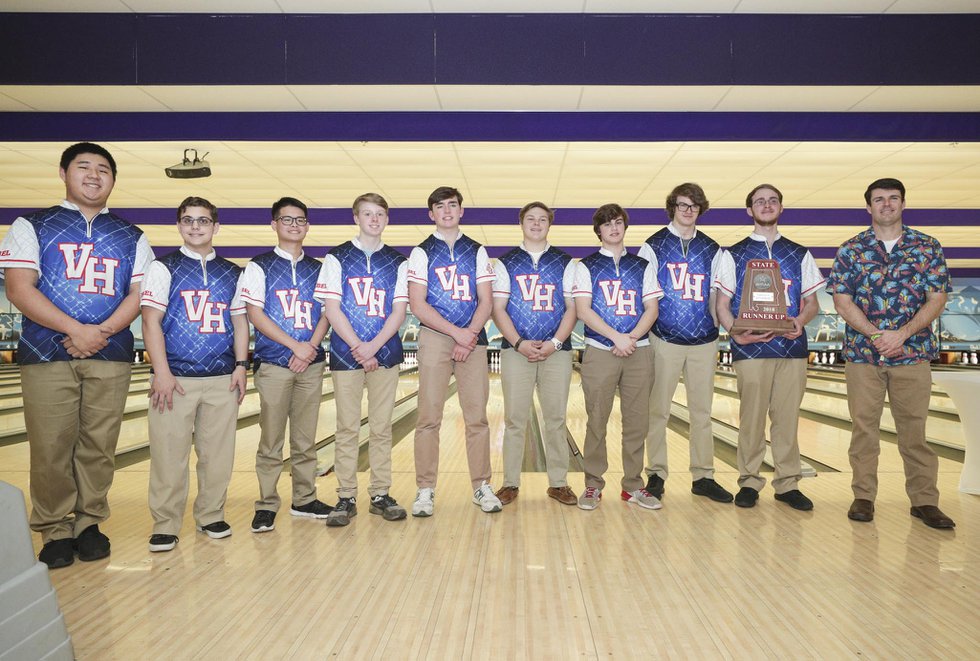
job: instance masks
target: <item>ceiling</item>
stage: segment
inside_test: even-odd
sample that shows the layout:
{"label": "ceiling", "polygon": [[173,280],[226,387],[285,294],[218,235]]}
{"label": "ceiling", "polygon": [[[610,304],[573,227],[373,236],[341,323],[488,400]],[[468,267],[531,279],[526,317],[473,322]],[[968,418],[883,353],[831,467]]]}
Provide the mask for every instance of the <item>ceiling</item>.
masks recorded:
{"label": "ceiling", "polygon": [[283,13],[300,14],[323,13],[642,13],[763,13],[767,14],[790,13],[836,14],[967,13],[980,13],[980,3],[976,0],[944,0],[941,5],[934,0],[565,0],[398,0],[316,0],[208,0],[204,3],[200,0],[5,0],[0,11],[20,12],[203,13],[213,14],[232,13]]}

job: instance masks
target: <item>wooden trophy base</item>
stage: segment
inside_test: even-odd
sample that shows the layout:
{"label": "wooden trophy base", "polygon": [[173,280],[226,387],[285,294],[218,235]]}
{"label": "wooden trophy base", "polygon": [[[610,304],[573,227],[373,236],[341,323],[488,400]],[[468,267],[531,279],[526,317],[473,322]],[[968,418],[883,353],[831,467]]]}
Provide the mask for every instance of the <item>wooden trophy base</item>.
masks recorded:
{"label": "wooden trophy base", "polygon": [[778,335],[794,331],[795,329],[793,322],[784,318],[775,320],[765,319],[747,319],[739,316],[735,321],[729,332],[730,335],[736,335],[749,332],[756,335],[761,335],[772,332]]}

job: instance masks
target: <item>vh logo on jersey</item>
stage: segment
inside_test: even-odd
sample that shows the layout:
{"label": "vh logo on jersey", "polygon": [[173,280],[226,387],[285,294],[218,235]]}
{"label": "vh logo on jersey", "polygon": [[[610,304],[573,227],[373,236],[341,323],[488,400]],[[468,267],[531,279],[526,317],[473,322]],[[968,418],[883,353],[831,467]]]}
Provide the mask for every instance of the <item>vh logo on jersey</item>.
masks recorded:
{"label": "vh logo on jersey", "polygon": [[115,271],[120,263],[118,259],[92,256],[93,243],[60,243],[58,247],[64,258],[66,267],[65,272],[66,280],[81,280],[78,291],[87,294],[99,294],[107,296],[115,296]]}
{"label": "vh logo on jersey", "polygon": [[284,318],[293,320],[293,327],[296,329],[304,329],[313,330],[312,317],[312,308],[313,304],[311,302],[298,300],[299,293],[297,289],[289,289],[287,290],[275,290],[275,293],[282,307]]}
{"label": "vh logo on jersey", "polygon": [[228,307],[228,303],[214,302],[210,300],[210,290],[182,290],[180,294],[183,301],[188,320],[201,324],[199,330],[200,334],[210,334],[214,333],[223,334],[227,332],[223,313]]}
{"label": "vh logo on jersey", "polygon": [[457,274],[457,265],[453,264],[446,267],[438,267],[434,269],[443,290],[452,292],[451,300],[469,301],[473,300],[470,288],[470,276],[465,274]]}
{"label": "vh logo on jersey", "polygon": [[356,277],[347,279],[352,290],[356,304],[361,307],[367,308],[365,316],[385,318],[385,302],[387,291],[373,288],[373,277]]}
{"label": "vh logo on jersey", "polygon": [[529,275],[520,275],[514,276],[520,290],[522,298],[525,302],[532,302],[531,310],[536,312],[541,311],[554,311],[554,293],[556,288],[556,284],[539,284],[540,274],[531,274]]}
{"label": "vh logo on jersey", "polygon": [[605,302],[608,307],[613,308],[615,316],[638,316],[637,305],[636,301],[637,295],[637,291],[632,289],[626,290],[622,289],[622,284],[620,280],[599,280],[598,284],[603,296]]}
{"label": "vh logo on jersey", "polygon": [[671,283],[673,290],[681,292],[681,299],[702,302],[705,300],[704,291],[704,283],[706,278],[706,274],[702,274],[688,273],[688,263],[668,263],[665,265],[669,273]]}

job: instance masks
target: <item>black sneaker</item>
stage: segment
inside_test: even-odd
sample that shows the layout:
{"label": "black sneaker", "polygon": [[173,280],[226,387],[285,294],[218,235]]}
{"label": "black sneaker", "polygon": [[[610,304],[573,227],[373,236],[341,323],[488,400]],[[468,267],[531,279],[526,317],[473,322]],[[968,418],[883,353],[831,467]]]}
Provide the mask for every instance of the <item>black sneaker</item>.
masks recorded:
{"label": "black sneaker", "polygon": [[357,515],[356,500],[355,496],[348,498],[339,498],[337,505],[332,510],[326,518],[326,525],[332,527],[346,526],[350,523],[350,519]]}
{"label": "black sneaker", "polygon": [[74,541],[70,538],[64,538],[50,541],[44,544],[38,556],[39,561],[47,565],[49,569],[53,569],[68,566],[74,563]]}
{"label": "black sneaker", "polygon": [[813,509],[813,502],[798,489],[795,489],[787,492],[775,494],[775,500],[786,503],[794,509],[801,511],[809,511]]}
{"label": "black sneaker", "polygon": [[290,509],[290,514],[299,517],[305,517],[319,519],[326,519],[334,508],[318,500],[314,500],[300,506],[293,504]]}
{"label": "black sneaker", "polygon": [[271,531],[275,529],[275,524],[276,512],[269,510],[257,510],[253,518],[251,525],[251,531],[254,533],[259,533]]}
{"label": "black sneaker", "polygon": [[658,499],[663,499],[665,480],[656,473],[648,475],[648,481],[645,490]]}
{"label": "black sneaker", "polygon": [[164,534],[154,534],[150,537],[149,544],[149,552],[165,552],[173,550],[179,540],[177,536]]}
{"label": "black sneaker", "polygon": [[78,554],[79,559],[86,562],[93,561],[107,557],[110,553],[110,542],[108,537],[100,532],[97,524],[93,524],[85,529],[74,541],[74,547]]}
{"label": "black sneaker", "polygon": [[733,499],[736,506],[744,508],[749,508],[754,507],[758,499],[759,492],[755,489],[748,487],[742,487]]}
{"label": "black sneaker", "polygon": [[369,510],[370,514],[380,514],[385,520],[390,521],[401,520],[407,517],[406,509],[401,506],[391,497],[386,493],[372,497]]}
{"label": "black sneaker", "polygon": [[206,534],[212,539],[221,539],[231,536],[232,532],[230,525],[223,521],[219,521],[203,526],[197,526],[197,530]]}
{"label": "black sneaker", "polygon": [[702,478],[693,482],[691,490],[693,494],[707,497],[714,501],[724,503],[730,503],[733,499],[733,495],[722,487],[712,478]]}

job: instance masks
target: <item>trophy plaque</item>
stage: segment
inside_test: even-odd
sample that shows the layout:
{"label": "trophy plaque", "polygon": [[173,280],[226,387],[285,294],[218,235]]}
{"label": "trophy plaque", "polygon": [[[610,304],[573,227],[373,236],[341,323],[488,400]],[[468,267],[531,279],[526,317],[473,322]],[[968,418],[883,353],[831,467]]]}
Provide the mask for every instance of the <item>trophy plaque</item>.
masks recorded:
{"label": "trophy plaque", "polygon": [[748,260],[744,277],[738,316],[730,330],[730,334],[739,334],[747,331],[756,334],[764,334],[770,332],[781,334],[793,331],[795,327],[787,317],[787,308],[784,287],[778,262],[770,259]]}

